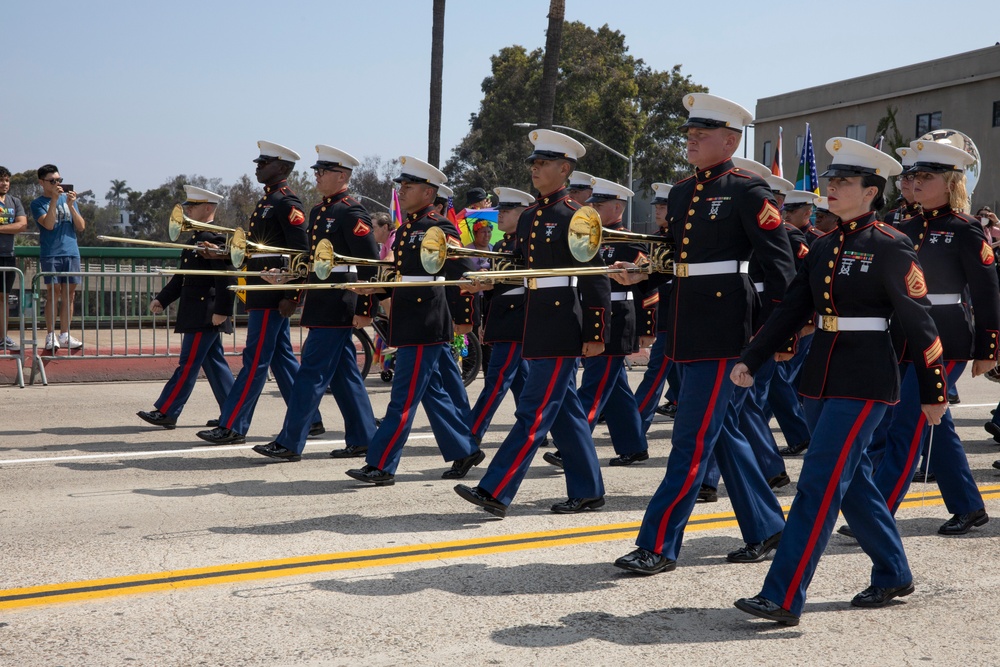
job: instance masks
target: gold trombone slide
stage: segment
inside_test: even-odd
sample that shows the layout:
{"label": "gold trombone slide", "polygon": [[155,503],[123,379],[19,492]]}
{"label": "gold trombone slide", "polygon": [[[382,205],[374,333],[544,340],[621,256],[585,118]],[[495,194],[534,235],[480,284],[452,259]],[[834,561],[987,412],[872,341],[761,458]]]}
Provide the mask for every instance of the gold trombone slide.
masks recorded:
{"label": "gold trombone slide", "polygon": [[425,232],[420,248],[420,259],[423,267],[429,274],[436,274],[443,268],[446,260],[455,257],[478,257],[508,260],[513,260],[515,256],[513,253],[486,251],[473,248],[464,248],[452,245],[447,242],[447,237],[442,229],[438,227],[432,227]]}
{"label": "gold trombone slide", "polygon": [[153,247],[203,251],[208,252],[213,254],[224,255],[228,252],[226,249],[219,249],[187,244],[155,241],[140,239],[110,236],[97,235],[98,240]]}
{"label": "gold trombone slide", "polygon": [[[234,271],[191,270],[175,269],[158,269],[160,273],[171,275],[190,275],[246,277],[251,276],[278,280],[278,289],[288,289],[280,285],[291,280],[307,278],[310,272],[314,272],[321,281],[329,277],[335,264],[332,243],[327,239],[323,239],[318,242],[311,262],[302,258],[306,253],[299,253],[291,256],[290,265],[287,270],[276,272],[271,271],[249,272],[244,270]],[[245,234],[238,228],[230,244],[230,255],[234,265],[242,265],[246,255],[248,254],[247,245],[252,244],[257,252],[271,252],[284,255],[296,252],[262,245],[246,241]],[[237,264],[236,259],[241,260]]]}
{"label": "gold trombone slide", "polygon": [[168,224],[168,234],[171,241],[176,242],[182,233],[188,231],[211,231],[223,234],[233,234],[236,230],[209,223],[199,222],[184,215],[182,205],[178,204],[173,209]]}

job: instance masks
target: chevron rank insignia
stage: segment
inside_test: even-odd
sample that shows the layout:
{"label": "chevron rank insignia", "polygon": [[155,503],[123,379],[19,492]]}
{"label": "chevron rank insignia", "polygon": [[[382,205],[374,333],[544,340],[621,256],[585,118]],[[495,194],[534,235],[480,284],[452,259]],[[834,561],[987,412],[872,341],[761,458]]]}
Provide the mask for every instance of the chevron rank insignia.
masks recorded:
{"label": "chevron rank insignia", "polygon": [[797,254],[798,259],[802,259],[806,257],[809,252],[809,247],[805,244],[800,242],[799,248]]}
{"label": "chevron rank insignia", "polygon": [[995,260],[993,250],[987,242],[983,240],[981,251],[981,258],[983,265],[992,265]]}
{"label": "chevron rank insignia", "polygon": [[300,225],[305,221],[305,217],[302,211],[296,208],[292,208],[288,220],[291,225],[296,226]]}
{"label": "chevron rank insignia", "polygon": [[759,227],[766,230],[772,230],[778,227],[781,223],[781,217],[776,207],[769,201],[765,200],[764,204],[757,216],[757,219]]}
{"label": "chevron rank insignia", "polygon": [[905,280],[907,289],[907,293],[911,298],[918,299],[927,296],[927,287],[923,272],[919,266],[915,263],[911,263],[911,267],[907,274]]}
{"label": "chevron rank insignia", "polygon": [[929,367],[939,360],[943,353],[943,347],[939,337],[936,337],[933,343],[925,350],[924,354],[926,365]]}
{"label": "chevron rank insignia", "polygon": [[353,230],[355,236],[363,237],[368,235],[371,231],[371,227],[364,222],[360,220],[358,220]]}

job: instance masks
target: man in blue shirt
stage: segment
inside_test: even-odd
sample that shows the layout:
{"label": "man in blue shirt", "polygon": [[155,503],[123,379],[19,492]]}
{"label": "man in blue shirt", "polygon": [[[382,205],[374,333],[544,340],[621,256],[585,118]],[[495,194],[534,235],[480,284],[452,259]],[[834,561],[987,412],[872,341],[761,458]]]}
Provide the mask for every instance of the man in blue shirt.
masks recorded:
{"label": "man in blue shirt", "polygon": [[[11,173],[6,167],[0,166],[0,267],[15,267],[14,244],[14,235],[24,231],[27,226],[27,219],[20,199],[9,194]],[[0,274],[0,322],[0,350],[19,351],[18,345],[7,335],[8,323],[8,306],[7,293],[13,286],[16,274],[12,271],[5,271]]]}
{"label": "man in blue shirt", "polygon": [[[32,215],[39,228],[40,262],[41,271],[46,273],[57,272],[80,273],[80,255],[76,235],[85,229],[86,224],[76,205],[77,192],[63,192],[62,180],[57,166],[48,163],[38,169],[37,174],[44,194],[31,202]],[[81,348],[83,344],[69,334],[76,288],[81,281],[81,276],[45,276],[44,280],[48,288],[48,298],[45,311],[48,334],[46,338],[44,349],[54,351],[60,347],[75,349]],[[61,333],[57,340],[54,332],[57,307],[59,311]]]}

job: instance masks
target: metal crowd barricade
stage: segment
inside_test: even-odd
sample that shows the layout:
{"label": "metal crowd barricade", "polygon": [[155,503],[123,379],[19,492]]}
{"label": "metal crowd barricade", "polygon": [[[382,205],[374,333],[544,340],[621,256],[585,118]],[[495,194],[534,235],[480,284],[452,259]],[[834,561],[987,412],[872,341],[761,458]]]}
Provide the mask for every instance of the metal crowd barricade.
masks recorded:
{"label": "metal crowd barricade", "polygon": [[[17,370],[17,383],[20,388],[24,388],[24,375],[23,371],[25,358],[25,344],[26,346],[24,319],[23,315],[19,319],[19,330],[18,351],[12,354],[5,346],[0,360],[7,360],[12,359],[16,362]],[[23,306],[25,298],[24,281],[24,274],[20,269],[13,267],[0,267],[0,273],[14,273],[18,283],[18,308],[23,313]],[[6,291],[4,293],[5,297],[3,306],[9,315],[9,303],[6,298]],[[4,338],[8,333],[6,330],[1,333]],[[9,328],[9,319],[4,320],[8,322]]]}

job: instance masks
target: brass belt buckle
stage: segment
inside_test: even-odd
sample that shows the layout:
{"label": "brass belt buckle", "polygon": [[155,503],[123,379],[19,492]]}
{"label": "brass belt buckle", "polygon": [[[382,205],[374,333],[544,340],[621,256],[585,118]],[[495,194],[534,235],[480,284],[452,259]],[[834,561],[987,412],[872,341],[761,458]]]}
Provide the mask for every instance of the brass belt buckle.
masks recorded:
{"label": "brass belt buckle", "polygon": [[526,286],[528,290],[537,290],[537,278],[526,278]]}
{"label": "brass belt buckle", "polygon": [[837,316],[831,316],[822,316],[821,323],[821,329],[827,332],[838,332],[838,320]]}
{"label": "brass belt buckle", "polygon": [[674,263],[674,273],[675,277],[681,277],[681,278],[689,276],[689,263]]}

